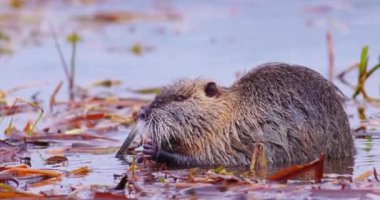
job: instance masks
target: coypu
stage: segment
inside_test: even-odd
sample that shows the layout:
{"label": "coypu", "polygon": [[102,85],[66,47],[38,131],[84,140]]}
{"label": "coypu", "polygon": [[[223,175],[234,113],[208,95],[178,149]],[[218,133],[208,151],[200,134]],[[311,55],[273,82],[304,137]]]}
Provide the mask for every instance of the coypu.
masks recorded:
{"label": "coypu", "polygon": [[143,145],[143,154],[150,159],[171,165],[188,166],[212,166],[219,165],[230,166],[249,165],[255,143],[263,143],[268,164],[281,163],[291,163],[310,160],[317,157],[323,152],[327,158],[340,158],[352,156],[355,152],[347,116],[343,106],[345,97],[335,85],[324,78],[317,72],[305,67],[280,63],[268,63],[257,66],[230,87],[222,87],[211,81],[200,79],[191,80],[185,79],[176,81],[171,85],[164,87],[150,104],[141,108],[139,112],[139,123],[144,123],[140,131],[146,131],[146,135],[151,141]]}

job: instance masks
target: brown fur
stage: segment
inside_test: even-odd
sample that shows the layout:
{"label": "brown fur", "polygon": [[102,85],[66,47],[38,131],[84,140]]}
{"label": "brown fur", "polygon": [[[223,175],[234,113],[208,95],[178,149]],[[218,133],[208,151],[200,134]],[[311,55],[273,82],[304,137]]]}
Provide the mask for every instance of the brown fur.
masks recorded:
{"label": "brown fur", "polygon": [[298,162],[315,158],[322,152],[329,158],[349,157],[354,154],[353,142],[346,113],[343,107],[344,97],[335,85],[325,79],[318,73],[305,67],[298,66],[281,63],[268,63],[259,66],[249,72],[229,88],[217,86],[218,94],[212,97],[206,96],[205,87],[210,81],[200,79],[190,80],[180,80],[164,88],[149,107],[149,115],[145,120],[145,128],[149,136],[159,148],[180,157],[176,164],[205,166],[210,165],[222,165],[227,166],[248,165],[251,159],[253,148],[256,142],[264,143],[268,163]]}

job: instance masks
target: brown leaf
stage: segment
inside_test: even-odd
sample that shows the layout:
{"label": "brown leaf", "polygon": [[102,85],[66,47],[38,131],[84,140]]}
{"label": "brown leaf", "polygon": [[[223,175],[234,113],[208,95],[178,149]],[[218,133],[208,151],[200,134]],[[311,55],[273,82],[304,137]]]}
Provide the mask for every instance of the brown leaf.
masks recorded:
{"label": "brown leaf", "polygon": [[30,104],[25,103],[25,104],[14,105],[10,106],[4,105],[0,105],[0,116],[4,116],[12,115],[14,114],[27,112],[37,110],[29,105]]}
{"label": "brown leaf", "polygon": [[25,164],[20,164],[22,165],[7,166],[0,167],[0,172],[5,171],[3,170],[7,170],[13,168],[28,168],[29,166]]}
{"label": "brown leaf", "polygon": [[50,177],[57,177],[62,175],[61,173],[53,170],[43,170],[39,169],[23,168],[15,167],[17,168],[10,168],[2,171],[1,173],[13,173],[17,174],[17,176],[37,175],[42,175]]}
{"label": "brown leaf", "polygon": [[57,94],[60,90],[63,84],[63,81],[60,81],[54,90],[51,96],[50,97],[49,103],[50,111],[53,112],[53,110],[55,103],[56,103],[55,98]]}
{"label": "brown leaf", "polygon": [[146,105],[146,104],[150,102],[147,100],[134,98],[118,99],[113,99],[95,98],[91,98],[79,102],[75,102],[71,101],[67,102],[57,102],[57,104],[60,104],[67,105],[67,104],[72,107],[82,107],[92,105],[105,106],[109,107],[113,106],[117,108],[122,107],[129,107]]}
{"label": "brown leaf", "polygon": [[30,185],[32,188],[37,187],[39,187],[47,185],[51,185],[62,180],[62,177],[60,176],[56,177],[54,177],[43,180],[39,182],[34,183]]}
{"label": "brown leaf", "polygon": [[374,170],[372,169],[367,171],[366,171],[361,174],[355,178],[354,177],[354,181],[358,182],[359,181],[364,181],[368,179],[368,177],[373,175],[374,174]]}
{"label": "brown leaf", "polygon": [[94,193],[94,197],[92,198],[97,199],[107,199],[112,200],[127,199],[125,195],[123,194],[125,193],[118,193],[120,194],[108,192],[103,192],[95,191]]}
{"label": "brown leaf", "polygon": [[82,147],[80,148],[69,148],[64,152],[75,153],[87,153],[100,155],[101,154],[109,154],[114,153],[120,148],[118,147]]}
{"label": "brown leaf", "polygon": [[[113,141],[117,141],[117,140],[105,137],[93,135],[94,134],[81,133],[79,134],[50,134],[42,136],[36,136],[28,137],[27,139],[28,141],[39,140],[92,140],[99,139]],[[19,139],[21,139],[20,137]]]}
{"label": "brown leaf", "polygon": [[66,157],[62,156],[52,156],[45,160],[45,164],[52,165],[61,163],[68,162],[68,159]]}
{"label": "brown leaf", "polygon": [[13,198],[30,197],[41,197],[41,196],[31,193],[16,191],[18,192],[0,192],[0,198],[8,198],[6,199]]}
{"label": "brown leaf", "polygon": [[29,120],[28,121],[25,126],[23,130],[25,132],[30,132],[32,128],[33,124],[33,121]]}
{"label": "brown leaf", "polygon": [[281,170],[277,172],[268,178],[269,180],[274,181],[285,181],[293,177],[297,176],[313,169],[315,170],[315,181],[316,183],[320,183],[323,175],[323,170],[324,154],[321,154],[320,158],[310,162],[310,163],[303,165],[294,165]]}
{"label": "brown leaf", "polygon": [[90,169],[86,166],[84,166],[73,170],[69,172],[71,175],[79,175],[83,176],[88,175],[88,174],[90,171]]}
{"label": "brown leaf", "polygon": [[133,115],[128,117],[121,116],[121,115],[112,114],[108,114],[107,113],[106,118],[109,119],[114,122],[125,125],[126,126],[128,126],[134,123],[135,121],[135,117]]}

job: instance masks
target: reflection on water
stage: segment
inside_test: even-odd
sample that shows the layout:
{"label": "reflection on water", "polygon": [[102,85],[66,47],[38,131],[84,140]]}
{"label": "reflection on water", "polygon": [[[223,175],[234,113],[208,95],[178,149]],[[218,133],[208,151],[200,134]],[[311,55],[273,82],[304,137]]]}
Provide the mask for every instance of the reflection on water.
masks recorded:
{"label": "reflection on water", "polygon": [[[75,30],[82,38],[78,47],[77,78],[78,84],[85,85],[98,80],[106,79],[123,80],[123,87],[115,92],[125,91],[125,87],[135,89],[165,84],[179,77],[202,77],[212,78],[224,85],[230,85],[235,79],[235,73],[245,71],[258,64],[271,61],[281,61],[308,66],[327,76],[327,57],[325,35],[327,29],[333,33],[336,56],[336,68],[339,72],[359,60],[361,47],[368,44],[371,58],[375,58],[380,50],[378,39],[380,32],[380,1],[332,1],[322,0],[309,2],[299,1],[253,1],[237,0],[235,1],[143,1],[100,1],[94,4],[80,4],[70,5],[61,1],[29,1],[34,2],[21,9],[10,9],[4,0],[0,5],[0,25],[10,37],[10,42],[4,41],[12,50],[14,54],[1,57],[0,74],[0,89],[33,83],[39,86],[15,93],[11,97],[22,97],[27,99],[38,90],[40,99],[47,100],[59,80],[64,80],[64,74],[51,36],[50,24],[57,30],[65,55],[69,56],[70,48],[64,38]],[[355,138],[357,153],[354,160],[336,161],[326,161],[326,173],[332,173],[357,175],[373,167],[380,169],[380,135],[374,135],[368,138]],[[96,171],[84,179],[93,184],[101,173],[105,184],[113,183],[112,174],[124,171],[126,167],[110,155],[73,155],[68,158],[74,165],[86,164]],[[100,12],[129,11],[137,15],[131,18],[125,13],[114,18],[99,18],[103,20],[117,20],[116,24],[96,21],[93,17]],[[347,102],[347,109],[352,129],[359,127],[360,121],[355,103]],[[373,75],[367,83],[366,87],[370,96],[379,96],[379,75]],[[367,118],[373,118],[380,110],[365,104],[365,113]],[[137,43],[150,50],[137,55],[130,50]],[[352,89],[336,81],[337,86],[349,97],[352,93]],[[356,72],[348,73],[346,79],[355,83],[357,76]],[[32,156],[32,161],[40,160],[40,152],[36,151]],[[66,92],[62,91],[57,98],[66,98]],[[41,163],[36,162],[35,167],[44,167]],[[0,124],[0,130],[4,130],[4,124]]]}
{"label": "reflection on water", "polygon": [[379,150],[380,144],[380,136],[376,135],[378,136],[372,136],[371,138],[355,139],[355,143],[356,147],[358,150],[355,161],[355,170],[359,171],[363,171],[369,169],[373,167],[379,168],[380,162],[380,148]]}

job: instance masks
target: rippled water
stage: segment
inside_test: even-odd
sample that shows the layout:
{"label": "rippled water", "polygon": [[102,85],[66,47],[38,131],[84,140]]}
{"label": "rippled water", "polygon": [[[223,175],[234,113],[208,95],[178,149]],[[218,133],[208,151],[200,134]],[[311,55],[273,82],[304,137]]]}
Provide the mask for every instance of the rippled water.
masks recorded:
{"label": "rippled water", "polygon": [[[75,30],[82,38],[78,46],[77,75],[78,84],[85,85],[97,80],[110,79],[122,80],[124,87],[135,89],[162,85],[180,77],[201,77],[211,78],[223,85],[230,85],[236,78],[236,73],[246,71],[254,66],[265,62],[278,61],[300,64],[316,70],[327,77],[326,31],[333,33],[336,61],[336,72],[341,71],[359,60],[361,48],[365,45],[370,45],[370,66],[376,62],[380,51],[379,37],[380,33],[380,2],[375,0],[359,1],[350,0],[332,1],[245,1],[241,0],[207,1],[155,1],[103,1],[90,5],[64,3],[64,1],[31,1],[43,4],[33,3],[20,10],[11,10],[5,2],[1,2],[0,15],[8,16],[0,19],[0,26],[12,36],[11,47],[14,54],[0,56],[0,88],[3,89],[26,84],[36,84],[35,87],[13,94],[12,97],[22,97],[27,99],[38,90],[41,98],[47,100],[59,80],[64,80],[64,76],[51,34],[50,24],[57,30],[65,55],[69,56],[70,48],[64,38]],[[334,167],[332,173],[352,174],[356,175],[374,167],[380,169],[380,138],[379,127],[374,126],[372,137],[365,139],[355,138],[357,153],[354,162],[350,161]],[[97,183],[100,175],[105,184],[114,184],[112,174],[123,172],[127,167],[110,155],[98,155],[77,154],[69,156],[73,168],[82,164],[91,166],[95,172],[84,178],[84,182]],[[97,12],[126,10],[138,13],[176,16],[169,19],[138,19],[116,23],[100,24],[75,20],[79,16],[90,16]],[[380,72],[372,77],[366,85],[368,92],[371,96],[380,96]],[[360,124],[356,104],[348,102],[346,107],[350,117],[351,128],[356,129]],[[372,105],[365,105],[367,117],[374,119],[379,118],[379,109]],[[138,42],[148,50],[140,55],[134,55],[129,48]],[[353,91],[335,79],[335,82],[347,96],[351,96]],[[358,75],[354,72],[346,76],[349,81],[355,83]],[[37,150],[32,156],[32,160],[39,160],[40,154]],[[61,92],[57,98],[66,98],[65,92]],[[119,88],[114,91],[123,93],[126,88]],[[34,166],[43,167],[42,163],[35,162]],[[0,130],[6,129],[3,122]]]}

